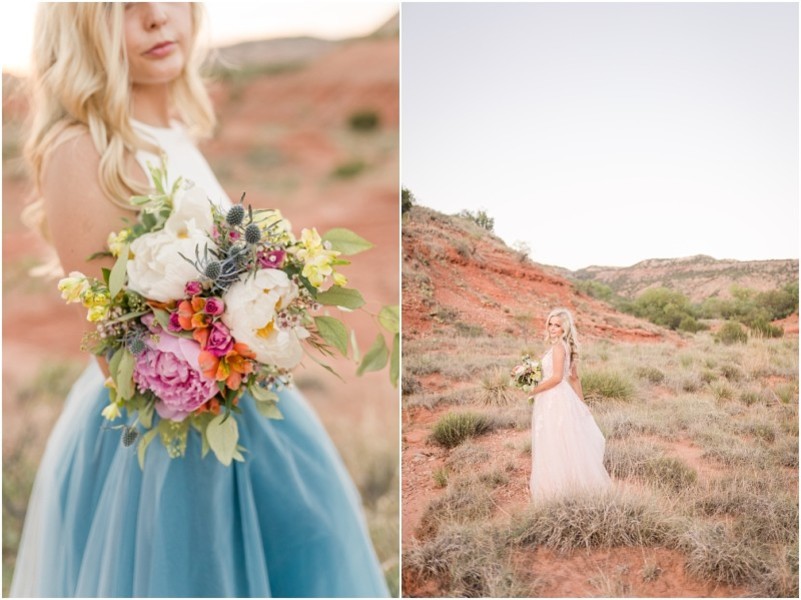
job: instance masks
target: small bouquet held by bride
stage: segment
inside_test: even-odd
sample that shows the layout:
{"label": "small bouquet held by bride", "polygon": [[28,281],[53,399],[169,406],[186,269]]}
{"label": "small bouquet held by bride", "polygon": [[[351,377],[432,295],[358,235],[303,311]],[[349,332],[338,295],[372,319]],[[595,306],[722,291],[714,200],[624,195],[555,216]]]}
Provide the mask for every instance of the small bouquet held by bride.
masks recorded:
{"label": "small bouquet held by bride", "polygon": [[[58,283],[65,301],[82,303],[97,329],[85,335],[82,348],[108,360],[110,402],[102,412],[112,422],[127,412],[130,422],[120,426],[123,445],[131,446],[138,441],[139,463],[143,466],[147,447],[158,434],[171,457],[184,456],[190,427],[201,434],[203,457],[211,450],[222,464],[244,460],[235,414],[243,394],[247,391],[264,417],[281,420],[277,390],[292,384],[292,370],[302,361],[306,345],[332,356],[334,348],[346,357],[350,343],[358,355],[354,336],[339,319],[320,313],[324,306],[348,311],[362,307],[364,300],[337,269],[349,262],[340,257],[368,249],[372,244],[346,229],[334,229],[321,237],[315,229],[303,229],[298,240],[278,210],[254,210],[239,203],[225,211],[210,201],[202,189],[179,180],[168,190],[165,169],[151,169],[156,193],[131,199],[141,209],[136,223],[108,237],[108,250],[95,255],[117,258],[112,269],[104,269],[102,281],[74,271]],[[377,319],[395,337],[389,377],[398,377],[398,307],[383,307]],[[384,368],[390,355],[381,333],[362,359],[358,373]]]}
{"label": "small bouquet held by bride", "polygon": [[[529,393],[533,391],[543,378],[542,367],[540,362],[531,358],[529,354],[523,354],[521,363],[513,367],[510,374],[512,381],[512,385],[517,388]],[[529,397],[529,402],[533,404],[533,397]]]}

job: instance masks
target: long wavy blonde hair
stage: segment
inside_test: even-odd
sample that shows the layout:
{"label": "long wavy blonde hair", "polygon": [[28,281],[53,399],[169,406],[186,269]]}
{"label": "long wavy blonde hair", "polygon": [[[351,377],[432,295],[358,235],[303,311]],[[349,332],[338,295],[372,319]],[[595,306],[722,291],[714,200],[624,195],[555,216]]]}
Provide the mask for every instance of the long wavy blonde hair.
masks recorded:
{"label": "long wavy blonde hair", "polygon": [[579,356],[579,352],[580,346],[578,336],[573,317],[569,310],[565,308],[554,308],[547,316],[545,328],[545,339],[550,341],[550,334],[548,330],[548,325],[552,317],[558,317],[561,319],[562,331],[562,339],[567,343],[569,351],[569,357],[571,365],[574,365]]}
{"label": "long wavy blonde hair", "polygon": [[[131,126],[132,106],[123,21],[124,3],[101,2],[69,3],[40,3],[36,16],[32,68],[30,80],[32,101],[29,135],[24,150],[24,156],[30,168],[38,199],[27,207],[23,219],[48,237],[40,193],[43,170],[49,151],[66,140],[88,131],[101,158],[98,175],[101,187],[111,203],[135,211],[128,201],[129,196],[146,192],[125,169],[125,155],[139,150],[158,151],[154,146],[138,136]],[[204,18],[204,9],[201,4],[191,3],[193,30],[187,62],[182,73],[171,85],[171,100],[175,114],[196,138],[208,137],[216,125],[211,101],[199,71],[205,55],[198,41]]]}

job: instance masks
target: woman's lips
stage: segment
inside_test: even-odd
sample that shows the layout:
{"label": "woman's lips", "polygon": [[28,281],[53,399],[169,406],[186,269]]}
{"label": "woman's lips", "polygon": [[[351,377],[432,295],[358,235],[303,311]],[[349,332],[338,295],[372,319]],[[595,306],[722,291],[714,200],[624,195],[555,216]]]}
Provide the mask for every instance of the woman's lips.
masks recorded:
{"label": "woman's lips", "polygon": [[175,46],[174,42],[167,41],[157,44],[143,54],[146,56],[149,56],[159,58],[169,55],[174,50]]}

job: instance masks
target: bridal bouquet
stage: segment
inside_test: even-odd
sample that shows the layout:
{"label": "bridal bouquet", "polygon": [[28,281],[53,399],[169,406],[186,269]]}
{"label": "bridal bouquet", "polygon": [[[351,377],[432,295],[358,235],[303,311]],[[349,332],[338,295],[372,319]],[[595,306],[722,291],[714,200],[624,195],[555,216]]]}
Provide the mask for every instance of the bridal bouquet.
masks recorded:
{"label": "bridal bouquet", "polygon": [[[365,303],[359,291],[346,287],[346,278],[336,269],[349,263],[340,256],[364,251],[372,245],[347,229],[335,229],[321,237],[315,229],[303,229],[298,240],[278,210],[254,210],[241,202],[224,211],[208,200],[203,189],[178,180],[168,191],[164,166],[151,170],[157,193],[131,199],[141,209],[135,224],[108,236],[108,250],[97,254],[117,258],[112,269],[104,269],[102,281],[75,271],[58,283],[66,302],[81,302],[87,309],[87,319],[98,325],[84,337],[83,348],[108,360],[110,402],[102,412],[109,421],[117,420],[124,410],[136,417],[131,424],[121,425],[123,445],[131,446],[138,441],[139,463],[143,465],[147,447],[158,434],[171,457],[184,456],[190,427],[201,433],[203,457],[211,450],[223,464],[244,460],[235,418],[241,396],[248,392],[265,418],[281,419],[276,390],[292,384],[292,369],[300,363],[306,345],[330,355],[334,349],[347,356],[349,342],[356,342],[339,319],[319,313],[324,305],[352,311]],[[387,362],[388,352],[381,333],[364,357],[358,371],[381,369]],[[384,307],[378,317],[383,326],[398,335],[398,307]],[[390,374],[397,373],[397,342]]]}
{"label": "bridal bouquet", "polygon": [[532,359],[528,354],[523,354],[521,363],[513,367],[510,374],[512,383],[515,387],[527,392],[533,391],[543,378],[542,367],[540,362]]}

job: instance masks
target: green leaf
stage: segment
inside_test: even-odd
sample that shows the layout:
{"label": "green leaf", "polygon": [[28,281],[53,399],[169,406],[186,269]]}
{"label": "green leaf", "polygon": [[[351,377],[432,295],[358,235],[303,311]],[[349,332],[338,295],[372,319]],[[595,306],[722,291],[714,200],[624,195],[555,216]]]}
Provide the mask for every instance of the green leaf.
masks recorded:
{"label": "green leaf", "polygon": [[356,374],[361,375],[365,372],[381,370],[387,364],[388,356],[388,351],[383,336],[379,333],[374,342],[365,355],[363,360],[358,369]]}
{"label": "green leaf", "polygon": [[153,309],[153,313],[156,320],[164,331],[170,331],[169,326],[170,317],[170,313],[163,309],[157,309]]}
{"label": "green leaf", "polygon": [[127,275],[126,269],[128,260],[129,250],[129,246],[126,244],[122,246],[119,256],[112,269],[109,278],[109,291],[112,299],[115,298],[124,286]]}
{"label": "green leaf", "polygon": [[317,301],[324,305],[342,307],[348,309],[356,309],[364,305],[365,301],[358,290],[346,288],[338,286],[334,286],[324,292],[317,295]]}
{"label": "green leaf", "polygon": [[343,323],[338,319],[332,317],[322,316],[314,317],[314,321],[321,336],[329,343],[339,350],[342,355],[346,357],[348,349],[348,334],[347,329]]}
{"label": "green leaf", "polygon": [[261,415],[267,418],[277,420],[283,420],[284,417],[277,405],[277,403],[273,401],[274,402],[257,402],[256,406]]}
{"label": "green leaf", "polygon": [[144,469],[144,465],[145,455],[147,448],[157,434],[159,429],[153,428],[146,432],[140,439],[137,452],[140,469]]}
{"label": "green leaf", "polygon": [[361,354],[357,339],[355,334],[355,330],[351,330],[350,337],[350,341],[353,353],[353,360],[358,364],[361,360]]}
{"label": "green leaf", "polygon": [[152,427],[152,423],[154,412],[154,403],[150,403],[140,410],[139,415],[139,421],[145,429],[149,429]]}
{"label": "green leaf", "polygon": [[202,444],[201,454],[201,458],[205,458],[209,451],[210,447],[206,433],[206,431],[203,431],[201,436]]}
{"label": "green leaf", "polygon": [[393,305],[391,306],[384,306],[380,311],[378,317],[380,323],[388,332],[395,334],[399,333],[400,329],[400,310],[398,305]]}
{"label": "green leaf", "polygon": [[337,251],[345,255],[353,255],[372,248],[373,244],[348,229],[342,228],[334,228],[325,233],[322,237],[323,241],[330,242],[332,250]]}
{"label": "green leaf", "polygon": [[393,346],[390,361],[390,380],[393,386],[397,387],[399,378],[400,360],[400,337],[399,333],[395,333],[393,340]]}
{"label": "green leaf", "polygon": [[119,361],[119,366],[117,372],[117,379],[115,379],[116,388],[120,397],[125,400],[129,400],[133,397],[135,390],[133,379],[133,373],[135,365],[135,358],[131,352],[126,348],[121,348],[122,355]]}
{"label": "green leaf", "polygon": [[226,415],[221,413],[209,422],[206,431],[206,435],[210,447],[222,464],[226,466],[230,465],[236,452],[238,438],[239,438],[237,422],[234,418],[225,419]]}
{"label": "green leaf", "polygon": [[278,396],[275,392],[271,391],[260,385],[254,383],[247,388],[252,397],[258,402],[272,402],[278,400]]}
{"label": "green leaf", "polygon": [[125,347],[120,347],[117,351],[116,350],[109,361],[109,368],[110,374],[112,378],[116,385],[118,378],[119,367]]}

